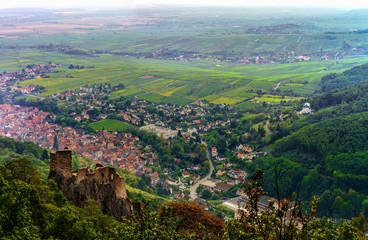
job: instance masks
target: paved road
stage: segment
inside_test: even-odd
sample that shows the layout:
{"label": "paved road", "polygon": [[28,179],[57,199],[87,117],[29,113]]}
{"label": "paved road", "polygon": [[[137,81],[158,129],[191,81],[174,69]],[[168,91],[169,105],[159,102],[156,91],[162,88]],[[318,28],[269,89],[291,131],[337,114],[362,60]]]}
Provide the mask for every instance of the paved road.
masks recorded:
{"label": "paved road", "polygon": [[207,145],[206,142],[202,142],[206,147],[207,155],[208,160],[209,158],[210,166],[210,170],[209,172],[205,177],[201,179],[196,183],[190,187],[190,196],[192,199],[196,199],[198,197],[196,191],[200,184],[208,180],[211,176],[214,170],[214,165],[211,159],[210,153]]}

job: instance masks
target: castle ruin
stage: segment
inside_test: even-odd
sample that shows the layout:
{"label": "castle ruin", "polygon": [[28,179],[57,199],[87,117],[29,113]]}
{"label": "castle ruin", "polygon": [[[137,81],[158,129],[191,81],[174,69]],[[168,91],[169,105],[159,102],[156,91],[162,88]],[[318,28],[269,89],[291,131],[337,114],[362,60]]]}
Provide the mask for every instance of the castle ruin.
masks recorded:
{"label": "castle ruin", "polygon": [[50,173],[48,179],[53,180],[57,183],[59,188],[63,193],[67,199],[73,202],[73,204],[80,207],[84,205],[87,200],[96,200],[100,202],[104,212],[109,212],[115,219],[120,220],[123,216],[128,217],[132,216],[133,211],[126,194],[125,179],[119,176],[113,167],[105,166],[97,163],[94,171],[87,168],[82,168],[77,171],[72,171],[72,152],[68,147],[50,154]]}
{"label": "castle ruin", "polygon": [[64,176],[66,178],[71,178],[72,176],[72,152],[69,148],[65,148],[54,153],[50,153],[50,172],[57,172]]}
{"label": "castle ruin", "polygon": [[77,172],[75,184],[78,184],[85,179],[89,182],[93,182],[94,181],[100,184],[110,185],[114,190],[117,197],[120,198],[127,198],[126,190],[125,185],[125,179],[119,176],[116,172],[114,168],[106,166],[104,166],[100,164],[96,164],[95,170],[94,173],[91,169],[83,168],[79,169]]}

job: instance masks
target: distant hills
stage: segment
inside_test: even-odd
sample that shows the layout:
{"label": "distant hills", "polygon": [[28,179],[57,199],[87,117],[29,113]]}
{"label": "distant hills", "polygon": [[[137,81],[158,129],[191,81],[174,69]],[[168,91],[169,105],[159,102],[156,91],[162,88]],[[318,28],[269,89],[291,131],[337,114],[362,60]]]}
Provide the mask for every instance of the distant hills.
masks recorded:
{"label": "distant hills", "polygon": [[368,18],[368,9],[355,9],[357,10],[352,10],[346,13],[345,16],[357,17],[362,18],[360,17],[367,18]]}

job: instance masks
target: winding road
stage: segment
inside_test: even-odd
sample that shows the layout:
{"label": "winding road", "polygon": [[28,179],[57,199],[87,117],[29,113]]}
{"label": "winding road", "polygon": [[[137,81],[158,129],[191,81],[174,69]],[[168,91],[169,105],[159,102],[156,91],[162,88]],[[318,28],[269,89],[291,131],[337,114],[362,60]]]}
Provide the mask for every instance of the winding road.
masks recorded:
{"label": "winding road", "polygon": [[205,177],[201,179],[196,183],[190,187],[190,196],[193,200],[197,198],[198,196],[196,192],[197,189],[201,183],[203,183],[208,180],[211,176],[214,170],[214,165],[212,161],[208,147],[206,142],[202,142],[206,147],[207,155],[208,160],[209,158],[210,165],[210,169],[209,173],[205,175]]}

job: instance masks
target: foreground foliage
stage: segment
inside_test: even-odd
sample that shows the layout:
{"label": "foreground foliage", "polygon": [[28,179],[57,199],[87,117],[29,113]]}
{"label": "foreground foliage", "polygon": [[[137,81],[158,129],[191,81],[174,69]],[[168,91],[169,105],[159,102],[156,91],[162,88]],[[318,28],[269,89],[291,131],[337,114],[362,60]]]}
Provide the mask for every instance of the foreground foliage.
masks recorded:
{"label": "foreground foliage", "polygon": [[259,201],[266,193],[263,189],[263,171],[259,169],[244,186],[245,192],[250,198],[242,211],[240,218],[230,220],[226,223],[225,232],[223,238],[226,239],[357,239],[361,238],[364,234],[354,227],[359,222],[366,226],[365,220],[360,219],[360,221],[355,220],[351,223],[345,222],[337,226],[325,219],[316,219],[316,208],[318,201],[316,197],[312,202],[312,209],[308,212],[304,211],[300,201],[297,201],[296,197],[290,197],[280,200],[279,198],[276,203],[270,201],[265,211],[259,212]]}
{"label": "foreground foliage", "polygon": [[[257,214],[259,198],[264,195],[262,184],[263,173],[259,170],[245,186],[246,192],[250,197],[246,209],[248,213],[240,218],[229,220],[225,223],[196,204],[175,201],[161,205],[159,211],[151,211],[147,200],[131,200],[135,210],[134,218],[128,219],[123,219],[119,222],[101,211],[98,202],[90,201],[80,209],[70,204],[59,190],[53,181],[45,182],[33,164],[26,157],[12,160],[4,165],[0,165],[0,239],[7,239],[358,239],[367,228],[367,224],[363,214],[351,223],[346,223],[336,226],[325,220],[315,220],[315,210],[312,209],[312,214],[302,212],[299,202],[294,205],[294,209],[290,210],[291,201],[287,200],[281,208],[276,207],[270,204],[267,211]],[[291,220],[285,220],[291,216]]]}

